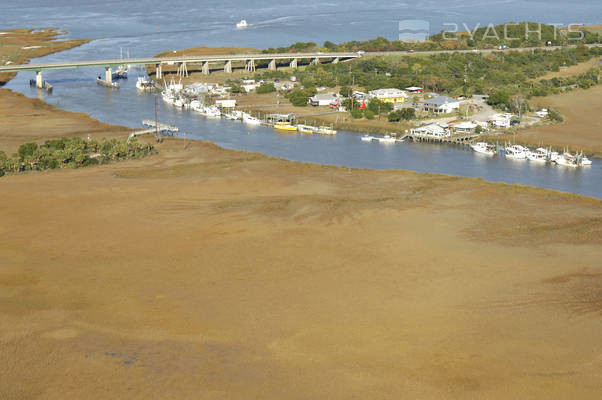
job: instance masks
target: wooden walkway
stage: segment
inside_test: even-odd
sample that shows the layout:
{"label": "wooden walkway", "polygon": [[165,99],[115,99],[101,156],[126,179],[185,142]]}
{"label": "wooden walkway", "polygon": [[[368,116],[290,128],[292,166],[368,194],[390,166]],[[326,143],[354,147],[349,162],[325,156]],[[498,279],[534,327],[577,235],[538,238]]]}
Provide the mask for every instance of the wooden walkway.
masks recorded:
{"label": "wooden walkway", "polygon": [[472,134],[461,134],[453,135],[445,137],[437,137],[429,135],[413,133],[406,133],[401,139],[408,139],[419,142],[447,143],[452,144],[466,144],[470,143],[480,135],[474,133]]}

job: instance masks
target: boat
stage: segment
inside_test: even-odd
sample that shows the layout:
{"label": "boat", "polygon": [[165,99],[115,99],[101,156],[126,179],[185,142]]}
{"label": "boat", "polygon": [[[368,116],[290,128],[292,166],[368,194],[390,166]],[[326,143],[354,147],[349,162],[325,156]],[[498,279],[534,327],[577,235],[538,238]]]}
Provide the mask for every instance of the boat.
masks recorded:
{"label": "boat", "polygon": [[290,124],[284,123],[277,123],[274,125],[274,129],[278,131],[285,132],[294,133],[292,132],[297,132],[297,127]]}
{"label": "boat", "polygon": [[566,152],[561,155],[555,160],[555,163],[562,166],[570,167],[574,168],[579,166],[579,165],[575,156],[571,155],[571,154]]}
{"label": "boat", "polygon": [[513,145],[505,148],[505,154],[506,158],[520,160],[525,160],[526,158],[526,151],[528,151],[529,150],[524,147],[519,145]]}
{"label": "boat", "polygon": [[320,126],[317,132],[321,134],[330,135],[336,135],[337,133],[337,131],[327,126]]}
{"label": "boat", "polygon": [[391,143],[395,143],[396,141],[396,139],[395,138],[390,136],[391,135],[385,135],[384,137],[380,138],[378,138],[378,141],[381,143],[387,143],[385,144]]}
{"label": "boat", "polygon": [[361,138],[362,141],[368,142],[372,142],[375,138],[372,136],[367,135],[363,135]]}
{"label": "boat", "polygon": [[541,163],[545,163],[549,161],[550,159],[550,153],[547,149],[543,148],[539,148],[534,151],[527,151],[526,153],[526,157],[529,161]]}
{"label": "boat", "polygon": [[243,117],[242,115],[243,122],[249,125],[260,125],[262,121],[246,113],[243,113]]}
{"label": "boat", "polygon": [[236,28],[239,29],[244,29],[248,27],[248,24],[246,20],[242,20],[236,24]]}
{"label": "boat", "polygon": [[495,155],[495,146],[489,144],[485,142],[478,142],[474,144],[471,144],[470,146],[474,152],[481,154],[490,155],[490,156]]}
{"label": "boat", "polygon": [[580,161],[581,165],[584,166],[588,166],[592,165],[592,161],[588,158],[586,156],[582,155]]}
{"label": "boat", "polygon": [[150,78],[146,77],[142,77],[138,76],[136,84],[136,88],[139,90],[146,91],[151,91],[155,89],[155,82],[150,79]]}
{"label": "boat", "polygon": [[120,65],[117,69],[116,71],[112,72],[112,79],[118,80],[119,79],[127,79],[128,77],[128,70],[126,66],[124,65]]}
{"label": "boat", "polygon": [[204,115],[210,118],[217,118],[221,117],[221,112],[218,107],[214,106],[216,105],[210,105],[212,106],[208,106],[204,107]]}
{"label": "boat", "polygon": [[313,134],[316,130],[316,128],[311,126],[305,125],[297,125],[297,126],[299,133],[306,134]]}

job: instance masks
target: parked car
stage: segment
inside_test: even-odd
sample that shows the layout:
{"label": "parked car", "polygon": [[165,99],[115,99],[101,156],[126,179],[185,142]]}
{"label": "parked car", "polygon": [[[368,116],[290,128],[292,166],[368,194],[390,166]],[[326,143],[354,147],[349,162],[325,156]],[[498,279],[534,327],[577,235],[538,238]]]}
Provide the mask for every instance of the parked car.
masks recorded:
{"label": "parked car", "polygon": [[410,49],[411,50],[407,50],[407,53],[414,53],[414,50]]}

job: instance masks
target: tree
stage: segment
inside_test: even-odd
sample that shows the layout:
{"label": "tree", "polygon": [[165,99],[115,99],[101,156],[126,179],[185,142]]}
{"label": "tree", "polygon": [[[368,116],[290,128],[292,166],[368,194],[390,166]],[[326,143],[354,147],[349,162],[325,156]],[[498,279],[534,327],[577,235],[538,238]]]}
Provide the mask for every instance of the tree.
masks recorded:
{"label": "tree", "polygon": [[414,119],[415,117],[415,109],[413,108],[408,108],[410,107],[400,110],[400,115],[401,119],[407,120]]}
{"label": "tree", "polygon": [[361,119],[363,117],[363,113],[362,110],[356,108],[351,111],[351,116],[355,119]]}
{"label": "tree", "polygon": [[475,133],[478,134],[482,133],[483,129],[481,125],[477,125],[475,129]]}
{"label": "tree", "polygon": [[23,160],[28,157],[33,156],[33,154],[38,148],[38,144],[29,142],[24,144],[20,145],[17,153],[20,159]]}
{"label": "tree", "polygon": [[262,94],[274,92],[276,91],[276,89],[273,83],[269,82],[264,82],[256,89],[256,93],[258,94]]}
{"label": "tree", "polygon": [[393,111],[388,114],[388,121],[391,122],[396,122],[400,121],[401,118],[400,111]]}
{"label": "tree", "polygon": [[487,104],[501,108],[509,108],[510,104],[510,97],[508,93],[506,91],[502,90],[498,90],[489,96],[487,100]]}
{"label": "tree", "polygon": [[369,109],[365,111],[365,117],[370,120],[374,119],[375,115],[375,113]]}
{"label": "tree", "polygon": [[352,96],[353,94],[353,89],[347,86],[342,86],[339,92],[339,94],[342,96],[347,98]]}

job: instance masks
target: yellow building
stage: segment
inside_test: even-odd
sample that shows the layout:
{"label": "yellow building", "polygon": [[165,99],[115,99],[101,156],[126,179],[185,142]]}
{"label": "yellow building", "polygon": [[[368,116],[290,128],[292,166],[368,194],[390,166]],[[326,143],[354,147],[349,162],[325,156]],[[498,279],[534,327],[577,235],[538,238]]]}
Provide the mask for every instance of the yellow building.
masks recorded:
{"label": "yellow building", "polygon": [[401,103],[405,102],[408,98],[408,94],[404,91],[399,89],[393,88],[387,88],[385,89],[380,89],[371,91],[368,93],[370,98],[375,98],[384,102],[391,103]]}

